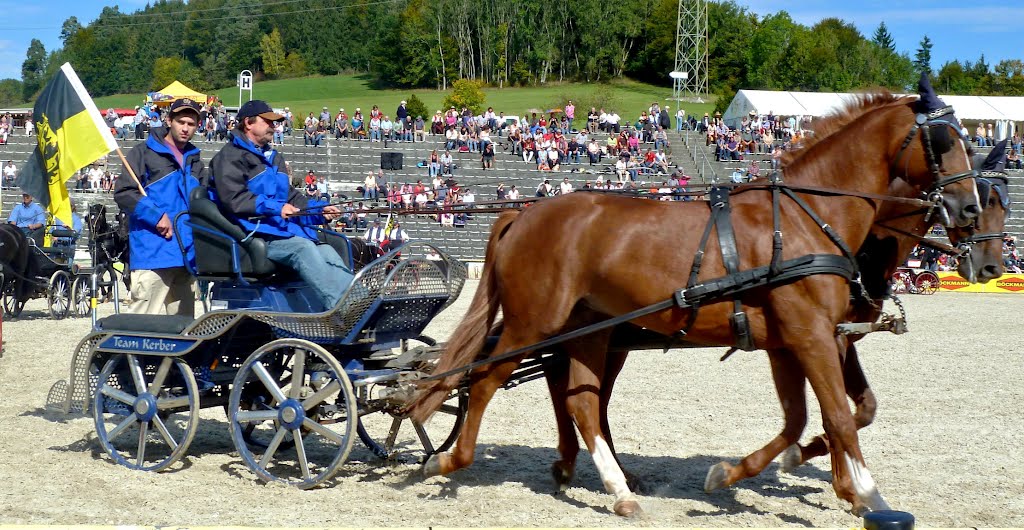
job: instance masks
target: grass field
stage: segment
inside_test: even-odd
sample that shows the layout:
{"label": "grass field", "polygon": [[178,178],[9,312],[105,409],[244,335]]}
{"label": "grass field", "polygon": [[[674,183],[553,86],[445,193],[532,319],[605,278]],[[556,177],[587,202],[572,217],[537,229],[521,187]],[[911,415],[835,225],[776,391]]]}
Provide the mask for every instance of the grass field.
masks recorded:
{"label": "grass field", "polygon": [[[440,108],[445,92],[437,90],[380,90],[372,88],[371,80],[366,76],[341,75],[325,77],[312,77],[284,80],[255,82],[253,98],[266,100],[275,107],[288,107],[297,115],[304,116],[311,112],[318,114],[325,105],[333,115],[342,107],[350,114],[358,107],[366,114],[375,103],[387,114],[393,113],[399,102],[414,93],[425,103],[430,113]],[[666,100],[671,96],[671,86],[657,86],[629,80],[618,80],[607,84],[561,83],[539,87],[485,88],[486,105],[510,115],[521,115],[529,109],[546,109],[563,106],[569,98],[577,104],[577,117],[584,117],[591,104],[617,111],[623,118],[632,121],[653,102],[672,106],[671,114],[675,115],[675,102]],[[115,107],[133,107],[144,100],[144,94],[97,97],[96,102],[100,108]],[[233,87],[214,91],[227,106],[238,105],[238,89]],[[699,116],[713,108],[713,103],[684,103],[684,111]]]}

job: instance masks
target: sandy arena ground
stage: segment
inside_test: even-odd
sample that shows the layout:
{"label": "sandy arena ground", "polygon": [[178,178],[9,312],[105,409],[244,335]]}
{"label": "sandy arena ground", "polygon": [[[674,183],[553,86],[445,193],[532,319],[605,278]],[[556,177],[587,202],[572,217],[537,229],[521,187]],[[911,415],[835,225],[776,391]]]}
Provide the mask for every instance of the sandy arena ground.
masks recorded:
{"label": "sandy arena ground", "polygon": [[[100,449],[90,416],[63,417],[43,409],[52,382],[67,378],[72,346],[89,331],[88,319],[48,320],[41,301],[32,301],[21,318],[3,323],[6,346],[0,365],[0,523],[398,527],[421,526],[477,527],[512,526],[596,527],[619,526],[780,526],[853,527],[860,523],[833,494],[827,458],[787,475],[772,463],[761,476],[708,495],[701,488],[709,466],[723,459],[734,462],[773,437],[782,424],[764,353],[738,353],[725,363],[718,362],[723,348],[633,353],[619,381],[612,406],[611,424],[624,465],[644,479],[651,493],[639,497],[646,514],[639,520],[620,519],[611,513],[612,497],[604,492],[590,456],[582,453],[572,489],[556,495],[547,469],[556,457],[553,417],[545,384],[537,381],[497,395],[486,414],[474,466],[448,477],[421,480],[417,465],[380,463],[358,442],[347,464],[329,486],[307,491],[259,483],[234,452],[222,409],[207,409],[184,463],[165,473],[137,473],[115,464]],[[862,362],[881,404],[875,423],[861,433],[861,444],[874,477],[893,508],[913,512],[920,527],[1024,527],[1024,389],[1020,383],[1024,360],[1020,322],[1024,296],[940,293],[933,296],[904,296],[912,332],[906,335],[877,334],[861,342]],[[445,339],[465,310],[476,282],[470,282],[459,302],[432,324],[429,334]],[[816,407],[804,440],[821,431]]]}

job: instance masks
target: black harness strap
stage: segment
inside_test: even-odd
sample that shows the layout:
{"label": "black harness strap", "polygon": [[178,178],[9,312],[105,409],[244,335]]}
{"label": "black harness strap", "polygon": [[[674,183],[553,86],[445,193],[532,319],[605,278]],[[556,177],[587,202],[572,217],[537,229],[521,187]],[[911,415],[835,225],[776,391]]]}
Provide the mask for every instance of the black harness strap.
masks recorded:
{"label": "black harness strap", "polygon": [[674,291],[672,298],[560,335],[492,357],[480,360],[454,369],[424,377],[419,381],[431,381],[462,373],[564,342],[624,323],[637,318],[676,307],[683,309],[693,308],[704,302],[730,296],[737,296],[752,289],[777,286],[814,275],[827,274],[839,276],[849,281],[854,277],[854,265],[849,259],[833,254],[816,254],[783,261],[781,274],[771,275],[767,265],[706,281],[693,287]]}
{"label": "black harness strap", "polygon": [[[709,202],[711,209],[711,217],[708,224],[715,224],[724,265],[727,275],[736,276],[740,271],[740,265],[735,235],[731,221],[731,211],[729,205],[729,195],[731,190],[727,188],[711,188],[709,195]],[[746,351],[751,351],[755,349],[748,319],[739,297],[735,297],[733,301],[734,309],[730,317],[730,325],[738,347]]]}

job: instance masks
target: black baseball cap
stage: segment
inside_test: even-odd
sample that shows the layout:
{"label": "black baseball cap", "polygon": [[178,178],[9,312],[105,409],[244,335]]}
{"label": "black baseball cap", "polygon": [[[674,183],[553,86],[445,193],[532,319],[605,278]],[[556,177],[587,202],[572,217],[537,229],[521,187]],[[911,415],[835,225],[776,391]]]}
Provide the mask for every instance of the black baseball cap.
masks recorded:
{"label": "black baseball cap", "polygon": [[271,121],[278,121],[284,119],[284,116],[273,111],[269,104],[262,100],[250,100],[242,105],[239,109],[236,116],[238,119],[259,116]]}
{"label": "black baseball cap", "polygon": [[195,101],[189,98],[180,98],[173,101],[169,109],[169,114],[173,115],[182,112],[189,111],[194,112],[197,116],[200,114],[201,106]]}

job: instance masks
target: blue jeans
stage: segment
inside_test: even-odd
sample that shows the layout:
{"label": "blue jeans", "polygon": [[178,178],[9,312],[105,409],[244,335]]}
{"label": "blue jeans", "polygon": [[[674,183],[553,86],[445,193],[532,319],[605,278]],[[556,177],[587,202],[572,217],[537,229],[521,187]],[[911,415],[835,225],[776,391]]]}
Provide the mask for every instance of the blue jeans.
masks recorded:
{"label": "blue jeans", "polygon": [[[274,132],[273,142],[276,144],[283,144],[283,140],[284,136],[283,132]],[[213,134],[209,134],[207,139],[210,140]]]}
{"label": "blue jeans", "polygon": [[371,129],[370,132],[370,140],[373,141],[380,141],[381,139],[381,133],[380,129]]}
{"label": "blue jeans", "polygon": [[267,257],[273,261],[284,265],[296,270],[301,278],[311,287],[326,309],[330,309],[335,306],[352,283],[354,275],[345,265],[337,253],[330,245],[318,244],[311,240],[298,236],[282,239],[272,239],[267,242]]}

